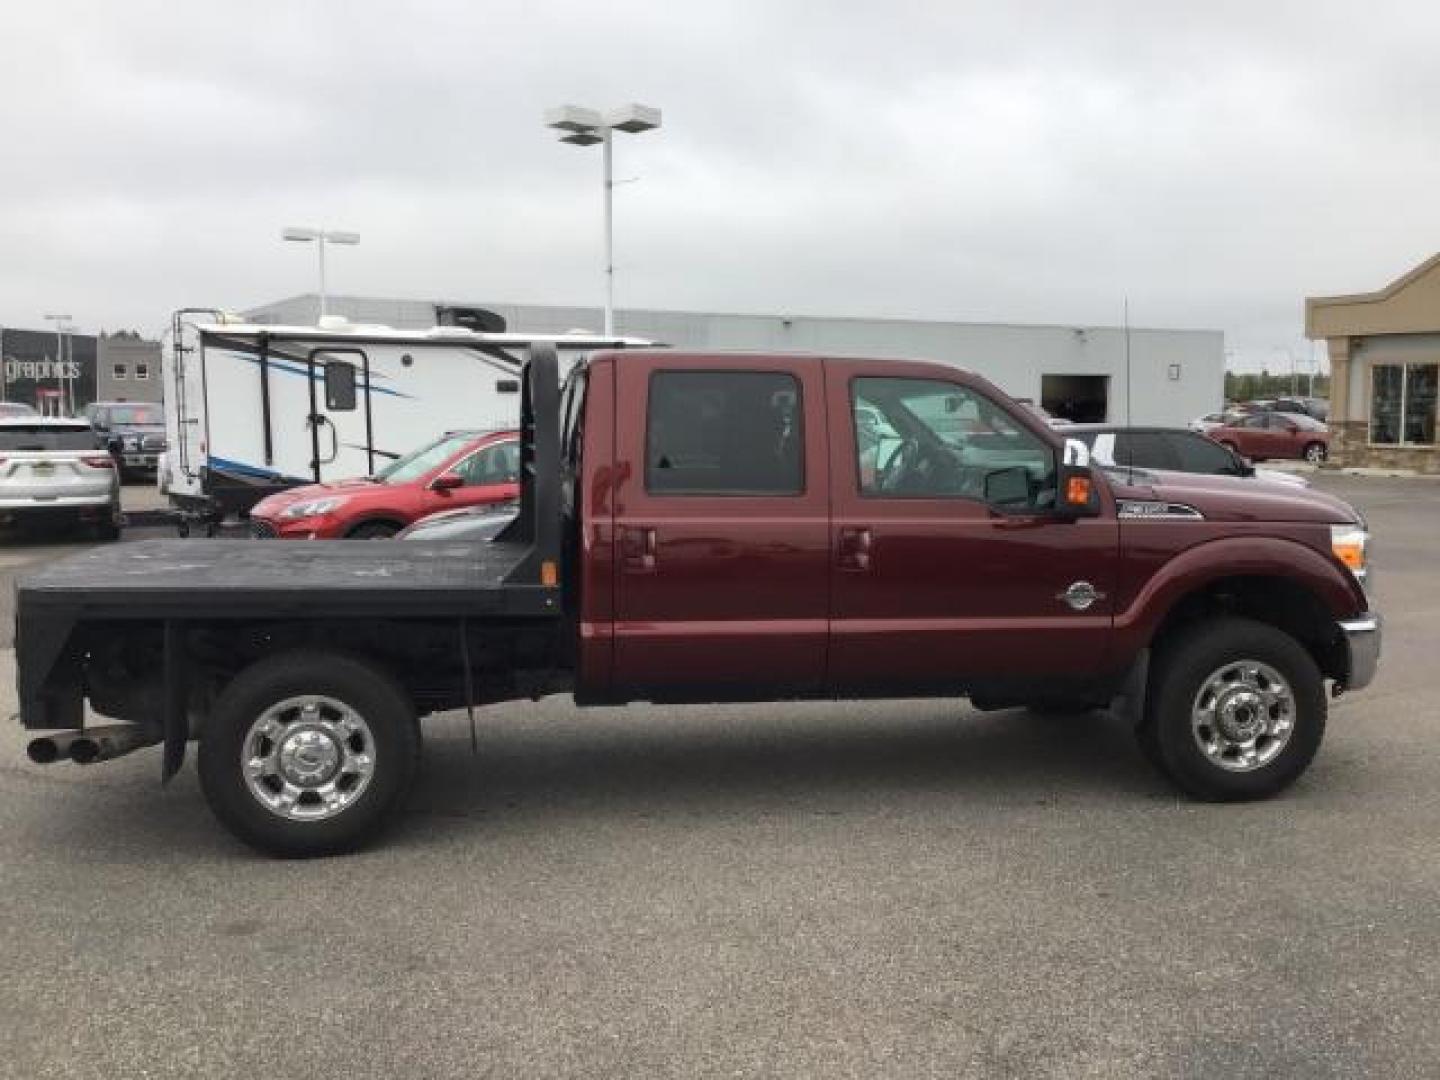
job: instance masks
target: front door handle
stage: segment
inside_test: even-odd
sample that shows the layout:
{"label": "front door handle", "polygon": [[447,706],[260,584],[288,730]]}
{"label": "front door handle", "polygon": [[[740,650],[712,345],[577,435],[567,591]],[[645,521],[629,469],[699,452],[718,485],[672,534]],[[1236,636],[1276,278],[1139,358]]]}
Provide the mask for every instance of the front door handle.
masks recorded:
{"label": "front door handle", "polygon": [[839,529],[838,552],[838,561],[840,569],[855,572],[865,572],[871,568],[871,551],[873,536],[870,528],[863,526],[846,526]]}
{"label": "front door handle", "polygon": [[626,526],[622,532],[622,557],[625,568],[630,571],[649,572],[655,569],[656,562],[657,540],[655,528],[646,526]]}

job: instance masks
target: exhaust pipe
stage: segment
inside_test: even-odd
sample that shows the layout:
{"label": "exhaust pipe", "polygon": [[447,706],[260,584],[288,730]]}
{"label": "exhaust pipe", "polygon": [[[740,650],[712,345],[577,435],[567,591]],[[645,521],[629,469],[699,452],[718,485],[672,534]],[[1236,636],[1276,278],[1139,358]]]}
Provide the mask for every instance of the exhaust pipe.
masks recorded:
{"label": "exhaust pipe", "polygon": [[78,733],[69,743],[69,755],[71,760],[82,765],[110,760],[123,756],[141,748],[157,744],[161,741],[161,735],[135,725],[122,724],[89,729]]}
{"label": "exhaust pipe", "polygon": [[73,743],[86,733],[80,731],[70,731],[35,738],[27,745],[27,755],[32,762],[43,765],[52,763],[69,757]]}

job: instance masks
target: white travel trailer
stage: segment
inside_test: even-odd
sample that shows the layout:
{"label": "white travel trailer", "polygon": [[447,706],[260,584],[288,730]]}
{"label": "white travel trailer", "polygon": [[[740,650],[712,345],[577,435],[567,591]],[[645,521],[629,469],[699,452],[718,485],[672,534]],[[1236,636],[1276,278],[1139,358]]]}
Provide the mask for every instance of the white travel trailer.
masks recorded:
{"label": "white travel trailer", "polygon": [[243,514],[267,494],[300,484],[369,475],[390,460],[449,430],[503,429],[514,425],[519,414],[520,369],[526,346],[537,340],[556,344],[563,372],[590,351],[650,344],[636,339],[612,339],[578,332],[562,335],[487,333],[452,325],[416,332],[325,318],[319,327],[280,326],[228,321],[219,312],[187,310],[175,314],[163,360],[168,447],[158,483],[185,519],[216,522],[231,514]]}

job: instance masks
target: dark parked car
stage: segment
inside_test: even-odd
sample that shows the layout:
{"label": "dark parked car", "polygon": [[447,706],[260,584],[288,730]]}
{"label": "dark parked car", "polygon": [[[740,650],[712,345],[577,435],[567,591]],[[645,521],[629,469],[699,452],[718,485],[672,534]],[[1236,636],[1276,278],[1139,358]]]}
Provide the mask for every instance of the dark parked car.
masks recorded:
{"label": "dark parked car", "polygon": [[155,472],[159,456],[166,450],[165,427],[162,406],[152,403],[110,402],[94,402],[85,408],[86,417],[104,445],[110,450],[123,477],[139,472]]}
{"label": "dark parked car", "polygon": [[1159,469],[1200,474],[1251,477],[1306,487],[1308,482],[1303,476],[1267,469],[1257,469],[1232,449],[1220,445],[1205,435],[1189,430],[1169,428],[1129,427],[1106,425],[1072,425],[1065,429],[1065,436],[1079,439],[1089,446],[1095,460],[1103,464],[1148,469]]}

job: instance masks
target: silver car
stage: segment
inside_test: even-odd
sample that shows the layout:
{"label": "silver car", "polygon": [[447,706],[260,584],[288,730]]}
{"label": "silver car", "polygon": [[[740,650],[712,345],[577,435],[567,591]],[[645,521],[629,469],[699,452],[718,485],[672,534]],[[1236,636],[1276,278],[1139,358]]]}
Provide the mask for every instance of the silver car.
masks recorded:
{"label": "silver car", "polygon": [[120,531],[120,490],[118,473],[113,457],[98,445],[95,433],[86,421],[36,417],[0,418],[0,522],[17,523],[48,521],[85,524],[93,527],[100,539],[116,539]]}

